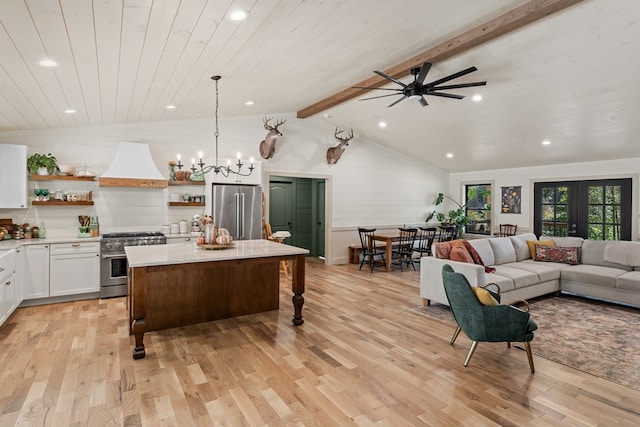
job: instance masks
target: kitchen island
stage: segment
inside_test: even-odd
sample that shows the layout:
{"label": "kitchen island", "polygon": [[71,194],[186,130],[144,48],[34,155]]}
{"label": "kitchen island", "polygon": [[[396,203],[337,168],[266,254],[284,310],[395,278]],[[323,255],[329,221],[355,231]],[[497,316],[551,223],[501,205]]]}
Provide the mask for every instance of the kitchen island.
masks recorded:
{"label": "kitchen island", "polygon": [[279,309],[280,260],[292,260],[293,325],[300,325],[304,322],[302,317],[303,295],[305,288],[305,256],[308,250],[266,240],[236,241],[232,247],[216,250],[205,250],[192,243],[146,246],[130,246],[125,248],[128,262],[128,289],[127,304],[129,327],[129,334],[135,336],[134,359],[145,358],[144,336],[146,332]]}

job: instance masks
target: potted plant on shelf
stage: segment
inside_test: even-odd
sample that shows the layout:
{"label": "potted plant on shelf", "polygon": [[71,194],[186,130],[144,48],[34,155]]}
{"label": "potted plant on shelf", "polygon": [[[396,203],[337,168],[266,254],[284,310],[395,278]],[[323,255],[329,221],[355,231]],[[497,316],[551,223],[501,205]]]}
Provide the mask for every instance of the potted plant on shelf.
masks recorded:
{"label": "potted plant on shelf", "polygon": [[27,159],[27,168],[31,174],[45,175],[49,175],[54,173],[58,169],[57,164],[57,159],[51,153],[45,154],[47,155],[35,153]]}

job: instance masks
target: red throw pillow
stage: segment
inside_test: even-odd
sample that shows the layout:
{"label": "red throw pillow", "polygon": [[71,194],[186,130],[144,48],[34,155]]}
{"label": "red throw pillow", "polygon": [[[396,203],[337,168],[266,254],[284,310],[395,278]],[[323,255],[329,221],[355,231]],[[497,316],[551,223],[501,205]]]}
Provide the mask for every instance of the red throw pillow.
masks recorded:
{"label": "red throw pillow", "polygon": [[562,263],[573,265],[577,265],[579,262],[579,248],[575,247],[554,247],[539,245],[536,244],[536,261],[540,261]]}

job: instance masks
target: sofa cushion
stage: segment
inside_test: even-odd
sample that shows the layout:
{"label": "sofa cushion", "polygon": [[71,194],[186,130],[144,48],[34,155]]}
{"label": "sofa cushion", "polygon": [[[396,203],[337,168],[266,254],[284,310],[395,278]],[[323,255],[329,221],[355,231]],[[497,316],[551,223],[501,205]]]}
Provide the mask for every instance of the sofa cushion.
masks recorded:
{"label": "sofa cushion", "polygon": [[513,244],[516,255],[516,261],[520,261],[531,258],[530,251],[526,240],[536,240],[535,234],[531,233],[527,233],[522,235],[510,236],[509,238]]}
{"label": "sofa cushion", "polygon": [[579,262],[579,252],[580,248],[576,247],[551,247],[544,245],[536,245],[536,261],[560,263],[564,263],[572,265],[577,265]]}
{"label": "sofa cushion", "polygon": [[582,245],[581,263],[585,264],[623,269],[627,271],[632,271],[631,267],[611,262],[604,261],[604,254],[605,248],[608,242],[606,241],[586,239]]}
{"label": "sofa cushion", "polygon": [[584,240],[582,237],[557,237],[555,236],[551,238],[555,243],[555,247],[582,247]]}
{"label": "sofa cushion", "polygon": [[[555,267],[556,264],[552,264],[543,262],[536,262],[532,260],[526,260],[528,261],[505,264],[502,266],[505,267],[520,269],[536,274],[539,282],[545,282],[560,279],[560,268]],[[568,264],[559,264],[561,265],[568,266]]]}
{"label": "sofa cushion", "polygon": [[640,242],[628,241],[606,241],[604,252],[604,261],[606,261],[621,264],[627,266],[640,266]]}
{"label": "sofa cushion", "polygon": [[615,288],[617,278],[627,272],[627,270],[616,268],[595,265],[581,264],[580,265],[572,266],[561,271],[561,281],[568,280],[602,286]]}
{"label": "sofa cushion", "polygon": [[500,289],[501,293],[514,290],[515,286],[514,282],[511,278],[494,273],[487,273],[485,276],[486,281],[485,285],[490,283],[494,283],[498,285]]}
{"label": "sofa cushion", "polygon": [[536,256],[536,245],[544,245],[548,246],[555,247],[555,244],[553,240],[527,240],[526,242],[530,251],[530,254],[531,258],[535,260]]}
{"label": "sofa cushion", "polygon": [[485,266],[491,266],[495,264],[495,260],[493,251],[488,239],[472,239],[468,241],[480,256]]}
{"label": "sofa cushion", "polygon": [[[533,285],[539,283],[538,275],[523,269],[510,267],[503,265],[495,265],[497,275],[507,277],[513,281],[513,289],[517,289]],[[490,273],[486,277],[488,281],[493,281]],[[498,283],[501,287],[501,291],[512,290],[510,289],[502,289],[502,285]]]}
{"label": "sofa cushion", "polygon": [[616,284],[617,288],[621,289],[625,289],[637,292],[640,292],[640,271],[631,271],[619,276],[616,280]]}
{"label": "sofa cushion", "polygon": [[509,237],[501,237],[499,238],[495,238],[489,239],[490,244],[495,258],[495,265],[499,265],[516,261],[516,255],[514,247]]}

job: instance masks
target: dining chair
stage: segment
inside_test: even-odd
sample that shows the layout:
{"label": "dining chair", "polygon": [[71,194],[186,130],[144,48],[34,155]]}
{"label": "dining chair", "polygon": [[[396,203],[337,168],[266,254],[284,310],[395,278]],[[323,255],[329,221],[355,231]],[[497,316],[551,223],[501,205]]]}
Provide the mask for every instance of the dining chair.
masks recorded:
{"label": "dining chair", "polygon": [[361,243],[361,260],[359,270],[361,270],[365,262],[368,263],[372,274],[375,265],[377,256],[382,262],[386,271],[385,248],[377,248],[376,240],[374,239],[376,228],[371,229],[360,227],[359,226],[358,231]]}
{"label": "dining chair", "polygon": [[415,252],[419,253],[419,258],[415,261],[419,262],[422,256],[432,256],[432,246],[435,239],[438,231],[436,227],[419,227],[419,231],[416,239],[417,241],[417,246],[413,248]]}
{"label": "dining chair", "polygon": [[392,248],[392,258],[398,259],[395,264],[399,264],[402,272],[403,270],[403,265],[411,265],[415,272],[415,267],[413,258],[414,246],[417,234],[417,228],[399,228],[400,232],[398,243]]}
{"label": "dining chair", "polygon": [[438,241],[442,242],[443,241],[450,241],[454,239],[455,234],[457,234],[457,229],[455,225],[449,225],[451,226],[446,225],[448,226],[440,226],[440,232],[438,237]]}
{"label": "dining chair", "polygon": [[[265,235],[265,239],[273,241],[277,243],[284,243],[285,238],[278,237],[274,237],[273,234],[272,229],[269,223],[263,223],[263,230]],[[281,260],[280,263],[280,272],[286,274],[284,276],[288,278],[291,273],[291,268],[288,260]]]}
{"label": "dining chair", "polygon": [[499,230],[498,237],[505,237],[512,236],[516,235],[517,227],[517,225],[511,224],[500,224],[499,226]]}

